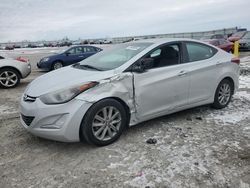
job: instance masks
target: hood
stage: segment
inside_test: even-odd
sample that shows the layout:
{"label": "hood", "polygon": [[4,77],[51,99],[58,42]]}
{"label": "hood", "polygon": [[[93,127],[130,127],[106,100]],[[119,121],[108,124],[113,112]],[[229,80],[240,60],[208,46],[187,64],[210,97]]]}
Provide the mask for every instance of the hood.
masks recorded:
{"label": "hood", "polygon": [[93,81],[99,81],[108,78],[112,77],[114,75],[114,71],[100,71],[86,70],[74,68],[70,66],[71,67],[65,67],[48,73],[41,76],[37,78],[29,84],[25,91],[25,94],[30,95],[28,96],[38,97],[44,94],[52,92],[58,90],[70,87],[81,84],[87,83]]}
{"label": "hood", "polygon": [[57,58],[59,54],[60,55],[63,55],[60,53],[54,52],[53,55],[47,56],[43,58],[51,58],[49,59]]}

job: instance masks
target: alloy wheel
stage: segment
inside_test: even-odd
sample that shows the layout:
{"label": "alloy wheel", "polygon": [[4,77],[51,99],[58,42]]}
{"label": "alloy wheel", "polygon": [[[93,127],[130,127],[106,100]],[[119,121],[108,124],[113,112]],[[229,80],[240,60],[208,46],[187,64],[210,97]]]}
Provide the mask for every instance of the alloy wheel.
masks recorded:
{"label": "alloy wheel", "polygon": [[58,69],[63,67],[62,63],[60,62],[56,62],[53,66],[54,70]]}
{"label": "alloy wheel", "polygon": [[4,85],[2,86],[9,88],[7,87],[12,87],[16,85],[18,81],[18,77],[15,72],[8,70],[7,72],[7,70],[3,72],[0,75],[0,81],[1,85]]}
{"label": "alloy wheel", "polygon": [[107,106],[98,111],[94,117],[92,124],[92,130],[93,134],[96,138],[97,139],[101,141],[106,141],[111,139],[116,136],[117,132],[118,133],[121,126],[121,122],[122,120],[120,111],[116,108],[112,106]]}
{"label": "alloy wheel", "polygon": [[229,84],[227,83],[223,83],[225,84],[222,84],[219,90],[218,96],[218,100],[221,105],[226,105],[230,99],[231,93],[231,89]]}

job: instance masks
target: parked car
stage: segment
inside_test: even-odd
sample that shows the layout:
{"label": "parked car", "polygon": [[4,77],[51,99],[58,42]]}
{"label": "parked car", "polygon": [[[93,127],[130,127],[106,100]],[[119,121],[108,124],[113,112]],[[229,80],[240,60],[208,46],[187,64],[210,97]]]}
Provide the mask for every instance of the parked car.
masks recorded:
{"label": "parked car", "polygon": [[39,46],[35,45],[37,44],[31,43],[29,45],[28,43],[28,48],[37,48]]}
{"label": "parked car", "polygon": [[0,58],[0,87],[3,88],[11,88],[15,87],[20,83],[20,79],[24,79],[25,78],[30,74],[31,70],[31,66],[28,60],[23,58],[19,57],[15,59],[8,58],[1,55]]}
{"label": "parked car", "polygon": [[112,44],[112,42],[113,44],[112,39],[105,39],[103,42],[103,44]]}
{"label": "parked car", "polygon": [[233,42],[237,41],[235,40],[240,40],[243,36],[244,38],[244,35],[248,32],[246,31],[241,31],[237,32],[231,35],[228,39],[228,41]]}
{"label": "parked car", "polygon": [[221,34],[214,34],[212,35],[207,35],[203,37],[202,36],[202,40],[215,39],[226,39],[225,35]]}
{"label": "parked car", "polygon": [[250,31],[248,31],[239,41],[239,48],[242,50],[250,50]]}
{"label": "parked car", "polygon": [[212,39],[208,40],[205,40],[205,42],[209,42],[208,43],[218,47],[222,49],[227,52],[232,53],[234,52],[234,43],[232,42],[230,42],[224,39]]}
{"label": "parked car", "polygon": [[5,50],[14,50],[14,46],[12,45],[7,45],[5,48]]}
{"label": "parked car", "polygon": [[96,53],[101,51],[101,49],[93,46],[75,46],[66,50],[59,54],[54,55],[42,58],[37,64],[37,67],[41,69],[48,70],[53,70],[76,63],[83,60],[90,56],[95,54]]}
{"label": "parked car", "polygon": [[20,106],[21,124],[32,134],[49,139],[68,142],[73,142],[85,140],[89,143],[101,146],[109,144],[118,139],[125,128],[147,120],[182,110],[211,103],[214,108],[220,109],[227,106],[238,87],[239,67],[239,59],[228,53],[214,46],[191,39],[152,39],[116,45],[78,63],[46,74],[31,82],[22,97]]}
{"label": "parked car", "polygon": [[66,41],[62,42],[60,42],[59,44],[59,48],[60,47],[68,46],[68,47],[72,45],[72,42]]}

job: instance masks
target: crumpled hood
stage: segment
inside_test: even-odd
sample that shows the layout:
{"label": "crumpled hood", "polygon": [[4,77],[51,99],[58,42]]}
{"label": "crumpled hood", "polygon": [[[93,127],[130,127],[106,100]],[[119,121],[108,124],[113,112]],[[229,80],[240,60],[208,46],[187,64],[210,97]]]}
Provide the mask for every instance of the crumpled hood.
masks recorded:
{"label": "crumpled hood", "polygon": [[25,95],[26,94],[33,97],[37,97],[47,93],[66,88],[81,84],[87,83],[93,81],[99,81],[108,78],[112,77],[114,75],[114,71],[100,71],[86,70],[74,68],[70,66],[71,67],[65,67],[48,73],[41,76],[37,78],[29,84],[25,91]]}

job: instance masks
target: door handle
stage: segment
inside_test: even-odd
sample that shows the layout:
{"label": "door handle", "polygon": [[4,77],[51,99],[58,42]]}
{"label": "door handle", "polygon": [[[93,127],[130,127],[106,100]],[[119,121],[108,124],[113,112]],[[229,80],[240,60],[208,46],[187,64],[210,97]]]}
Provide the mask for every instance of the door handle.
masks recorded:
{"label": "door handle", "polygon": [[78,56],[81,57],[85,57],[83,56]]}
{"label": "door handle", "polygon": [[187,75],[187,72],[185,71],[180,71],[178,74],[178,76],[183,76]]}
{"label": "door handle", "polygon": [[222,62],[218,61],[216,64],[216,66],[222,66]]}

